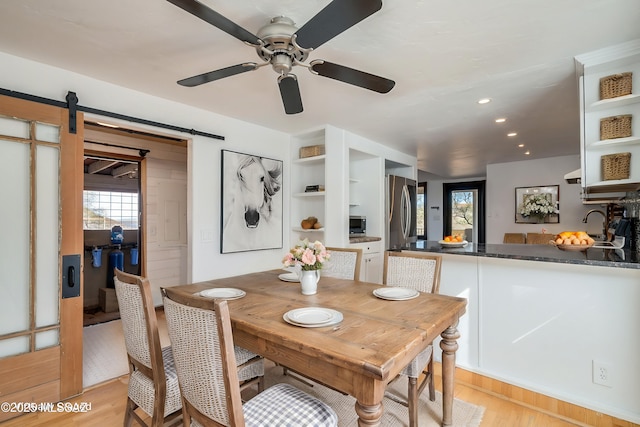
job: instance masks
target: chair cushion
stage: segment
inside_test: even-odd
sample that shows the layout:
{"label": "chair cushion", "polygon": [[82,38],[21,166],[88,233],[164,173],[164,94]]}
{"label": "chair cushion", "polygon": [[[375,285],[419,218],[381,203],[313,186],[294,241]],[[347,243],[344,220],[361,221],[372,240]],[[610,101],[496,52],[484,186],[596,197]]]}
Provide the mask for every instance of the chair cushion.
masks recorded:
{"label": "chair cushion", "polygon": [[[164,415],[166,416],[180,409],[182,405],[178,379],[171,347],[168,346],[162,349],[162,354],[166,379],[166,394]],[[144,375],[139,371],[134,371],[130,376],[129,380],[128,395],[143,411],[149,415],[153,415],[154,399],[154,387],[153,380]]]}
{"label": "chair cushion", "polygon": [[[257,354],[238,346],[234,346],[234,351],[236,358],[236,362],[238,366],[238,378],[241,382],[264,376],[264,359],[258,358]],[[240,366],[254,358],[255,358],[255,361],[244,366]]]}
{"label": "chair cushion", "polygon": [[426,349],[419,353],[403,370],[400,374],[413,378],[418,378],[428,363],[431,357],[433,350],[432,345],[429,345]]}
{"label": "chair cushion", "polygon": [[309,427],[322,427],[337,426],[338,419],[334,410],[322,401],[288,384],[281,383],[270,387],[247,402],[243,405],[246,427],[262,427],[283,426],[298,427],[302,426]]}

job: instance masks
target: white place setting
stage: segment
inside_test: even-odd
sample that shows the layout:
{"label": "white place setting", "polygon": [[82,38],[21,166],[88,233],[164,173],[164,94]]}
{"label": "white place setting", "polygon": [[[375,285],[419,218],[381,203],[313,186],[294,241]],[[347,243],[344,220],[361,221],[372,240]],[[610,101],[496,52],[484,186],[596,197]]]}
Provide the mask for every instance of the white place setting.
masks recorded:
{"label": "white place setting", "polygon": [[229,300],[242,298],[246,295],[245,291],[235,288],[211,288],[196,293],[196,295],[207,298],[216,299],[225,299]]}
{"label": "white place setting", "polygon": [[343,316],[341,312],[332,309],[319,307],[307,307],[290,310],[283,315],[283,318],[286,322],[295,326],[311,328],[330,326],[339,323],[343,320]]}
{"label": "white place setting", "polygon": [[379,298],[387,300],[394,300],[396,301],[413,299],[419,296],[419,291],[409,288],[400,287],[392,286],[386,286],[374,290],[373,295]]}

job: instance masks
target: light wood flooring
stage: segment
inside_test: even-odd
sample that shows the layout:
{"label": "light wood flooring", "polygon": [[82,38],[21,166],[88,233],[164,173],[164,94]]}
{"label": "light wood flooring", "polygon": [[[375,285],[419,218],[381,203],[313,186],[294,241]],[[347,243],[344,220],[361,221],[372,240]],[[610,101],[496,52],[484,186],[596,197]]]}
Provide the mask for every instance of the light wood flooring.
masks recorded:
{"label": "light wood flooring", "polygon": [[[91,404],[91,410],[85,413],[42,413],[28,414],[0,424],[4,427],[85,427],[122,426],[127,390],[127,376],[119,378],[87,389],[84,394],[70,400],[71,403],[87,402]],[[486,407],[481,426],[492,427],[569,427],[579,425],[561,420],[547,414],[542,413],[491,395],[462,384],[456,384],[455,394],[458,399]],[[440,378],[436,376],[436,384],[440,384]]]}
{"label": "light wood flooring", "polygon": [[[577,408],[542,411],[518,402],[535,401],[546,401],[535,406],[562,408],[562,404],[557,401],[496,381],[472,374],[464,370],[458,370],[456,374],[455,397],[464,401],[485,407],[481,427],[561,427],[584,426],[611,427],[639,427],[635,424],[590,411],[585,414],[577,407],[578,413],[570,413]],[[28,414],[0,424],[1,427],[97,427],[122,426],[126,402],[128,377],[124,376],[86,389],[84,394],[69,400],[70,403],[91,403],[91,410],[84,413],[40,413]],[[435,378],[436,388],[441,389],[440,365],[436,363],[435,370],[436,374]],[[164,324],[165,320],[163,310],[156,310],[159,325]],[[563,418],[560,413],[573,414],[572,419]],[[523,392],[532,395],[522,398]],[[572,421],[579,418],[586,422]],[[501,395],[490,390],[499,390]]]}

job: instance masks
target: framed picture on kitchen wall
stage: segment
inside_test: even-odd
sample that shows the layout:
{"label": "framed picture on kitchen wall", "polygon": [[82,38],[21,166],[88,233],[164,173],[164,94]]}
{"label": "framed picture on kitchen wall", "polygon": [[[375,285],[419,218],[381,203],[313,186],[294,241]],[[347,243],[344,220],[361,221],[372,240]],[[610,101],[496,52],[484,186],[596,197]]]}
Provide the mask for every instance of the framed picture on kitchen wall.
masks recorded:
{"label": "framed picture on kitchen wall", "polygon": [[221,183],[221,238],[220,247],[221,253],[226,253],[283,248],[283,207],[282,184],[283,161],[226,150],[222,150],[221,155],[222,176]]}
{"label": "framed picture on kitchen wall", "polygon": [[550,186],[522,187],[515,188],[515,223],[559,223],[559,185],[552,185]]}

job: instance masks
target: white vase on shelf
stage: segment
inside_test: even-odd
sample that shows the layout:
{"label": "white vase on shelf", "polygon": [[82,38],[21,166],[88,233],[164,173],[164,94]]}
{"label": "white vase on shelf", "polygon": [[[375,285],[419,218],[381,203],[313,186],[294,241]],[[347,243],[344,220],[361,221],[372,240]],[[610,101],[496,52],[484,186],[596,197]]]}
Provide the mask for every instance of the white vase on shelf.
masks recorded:
{"label": "white vase on shelf", "polygon": [[301,291],[303,295],[313,295],[317,293],[317,285],[320,278],[320,270],[301,270],[299,274],[300,277]]}

